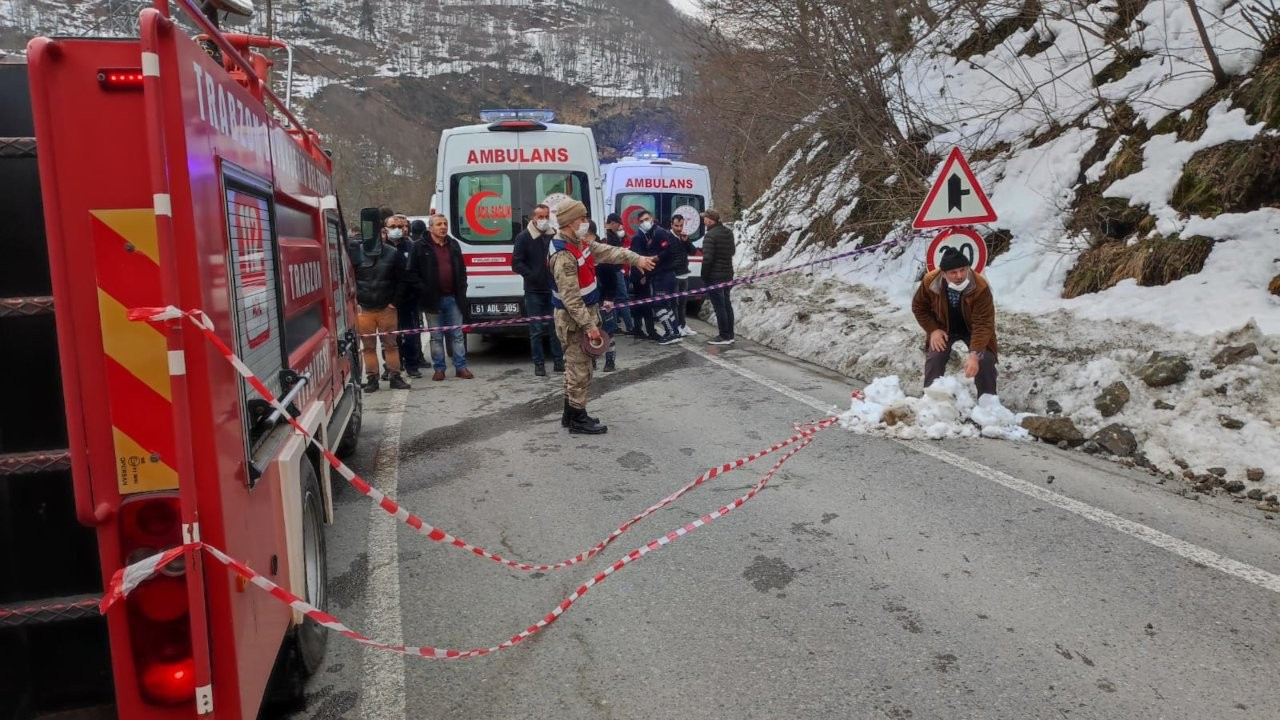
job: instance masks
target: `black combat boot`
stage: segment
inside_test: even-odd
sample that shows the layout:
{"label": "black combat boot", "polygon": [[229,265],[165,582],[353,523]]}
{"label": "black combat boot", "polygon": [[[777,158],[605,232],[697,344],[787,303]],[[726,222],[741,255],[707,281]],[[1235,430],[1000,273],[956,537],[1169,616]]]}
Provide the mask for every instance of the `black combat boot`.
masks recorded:
{"label": "black combat boot", "polygon": [[379,376],[375,373],[371,373],[367,375],[367,381],[362,387],[363,391],[366,393],[376,392],[379,388]]}
{"label": "black combat boot", "polygon": [[544,363],[535,363],[534,370],[535,376],[544,377],[547,375]]}
{"label": "black combat boot", "polygon": [[570,416],[568,429],[571,434],[602,434],[607,433],[607,426],[600,424],[597,419],[592,418],[586,414],[585,409],[571,408],[572,415]]}
{"label": "black combat boot", "polygon": [[[573,415],[576,411],[569,403],[566,398],[564,402],[564,408],[562,418],[561,425],[566,428],[570,426]],[[587,416],[587,419],[592,423],[599,424],[599,419]]]}
{"label": "black combat boot", "polygon": [[393,372],[390,377],[389,385],[391,389],[403,390],[407,390],[411,388],[410,384],[406,381],[403,378],[399,372]]}
{"label": "black combat boot", "polygon": [[616,370],[615,359],[616,353],[612,352],[607,352],[606,357],[604,368],[603,367],[604,372],[612,372]]}
{"label": "black combat boot", "polygon": [[565,365],[563,360],[553,360],[553,371],[559,373],[563,373],[565,370]]}

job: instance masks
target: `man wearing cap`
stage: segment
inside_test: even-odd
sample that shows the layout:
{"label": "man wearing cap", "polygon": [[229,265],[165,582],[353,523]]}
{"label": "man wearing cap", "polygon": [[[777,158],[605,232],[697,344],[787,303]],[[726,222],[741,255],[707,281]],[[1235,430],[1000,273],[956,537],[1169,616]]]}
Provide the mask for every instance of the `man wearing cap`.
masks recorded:
{"label": "man wearing cap", "polygon": [[924,276],[913,298],[912,311],[922,329],[926,332],[924,385],[927,389],[937,378],[944,374],[953,343],[963,341],[969,350],[964,369],[965,378],[974,378],[979,398],[986,394],[996,395],[997,364],[997,346],[994,303],[989,284],[985,278],[972,271],[968,257],[951,247],[944,247],[938,268]]}
{"label": "man wearing cap", "polygon": [[629,250],[614,247],[592,240],[586,207],[580,202],[570,198],[559,205],[557,215],[560,231],[551,243],[552,298],[556,331],[565,355],[565,400],[561,424],[575,434],[601,434],[607,432],[607,427],[586,413],[587,398],[592,375],[591,359],[581,347],[582,338],[594,341],[602,340],[598,307],[601,300],[596,274],[596,262],[632,265],[646,271],[653,270],[655,258],[641,256]]}

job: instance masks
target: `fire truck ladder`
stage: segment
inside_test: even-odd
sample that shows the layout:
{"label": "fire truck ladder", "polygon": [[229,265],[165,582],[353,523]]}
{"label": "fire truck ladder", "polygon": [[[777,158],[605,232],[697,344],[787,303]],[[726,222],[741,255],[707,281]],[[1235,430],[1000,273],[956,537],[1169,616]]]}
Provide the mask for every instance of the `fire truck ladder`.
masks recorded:
{"label": "fire truck ladder", "polygon": [[38,150],[31,118],[26,65],[0,63],[0,223],[0,370],[0,720],[32,720],[75,709],[109,707],[112,699],[111,669],[106,624],[95,607],[102,588],[95,530],[78,522],[60,368],[78,359],[60,357],[37,158]]}

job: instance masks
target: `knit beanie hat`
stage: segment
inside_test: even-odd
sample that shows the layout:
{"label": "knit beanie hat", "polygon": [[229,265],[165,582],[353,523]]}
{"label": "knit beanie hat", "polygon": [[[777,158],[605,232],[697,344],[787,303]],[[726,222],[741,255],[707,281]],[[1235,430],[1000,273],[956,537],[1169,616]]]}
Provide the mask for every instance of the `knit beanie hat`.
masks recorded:
{"label": "knit beanie hat", "polygon": [[559,204],[556,213],[556,222],[561,228],[572,227],[573,223],[587,215],[587,210],[584,204],[577,200],[569,199]]}
{"label": "knit beanie hat", "polygon": [[939,264],[939,268],[944,271],[948,271],[971,266],[968,257],[953,247],[948,246],[943,248],[941,258]]}

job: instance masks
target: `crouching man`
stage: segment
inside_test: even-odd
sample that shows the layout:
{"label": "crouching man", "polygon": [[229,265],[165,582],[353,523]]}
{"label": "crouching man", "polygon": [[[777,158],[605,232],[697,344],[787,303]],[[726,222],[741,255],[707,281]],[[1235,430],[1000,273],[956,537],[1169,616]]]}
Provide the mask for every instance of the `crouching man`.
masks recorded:
{"label": "crouching man", "polygon": [[592,373],[591,359],[581,348],[582,337],[595,341],[601,340],[599,305],[602,300],[596,277],[596,262],[615,265],[630,264],[646,272],[653,270],[656,261],[651,257],[643,257],[629,250],[596,242],[590,232],[590,223],[585,206],[577,200],[567,200],[559,206],[556,217],[561,230],[551,242],[549,263],[552,276],[552,299],[555,328],[565,356],[565,399],[562,423],[571,433],[598,434],[607,432],[607,426],[587,415],[586,408]]}
{"label": "crouching man", "polygon": [[970,351],[964,367],[965,378],[975,378],[978,396],[997,394],[997,344],[995,324],[995,308],[990,286],[985,278],[972,271],[968,257],[953,248],[945,247],[937,269],[925,275],[913,298],[912,311],[918,323],[926,333],[924,383],[926,389],[945,372],[953,344],[957,341],[963,341]]}

